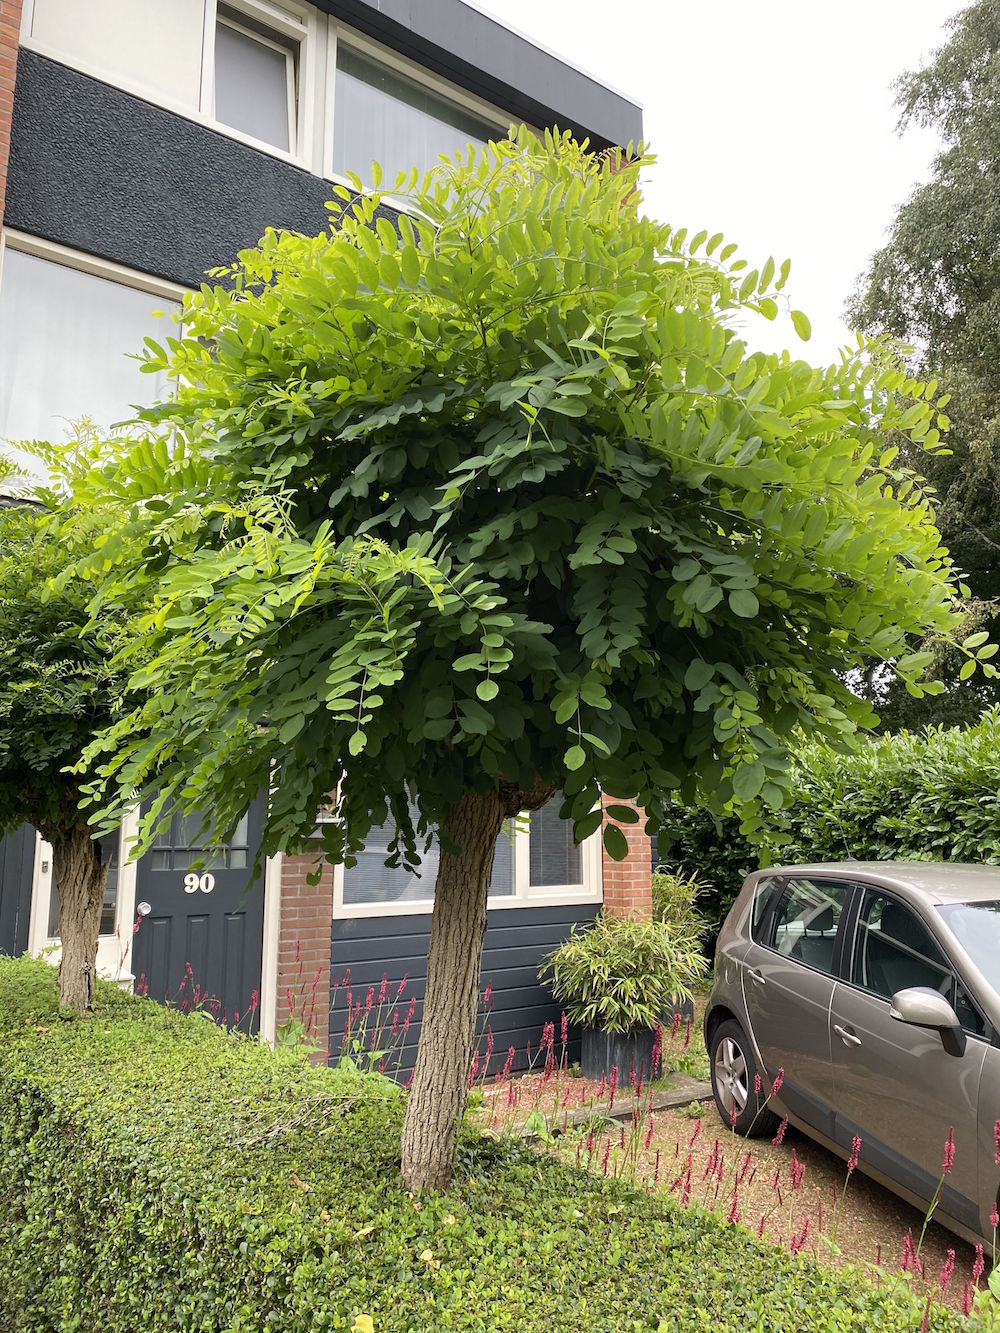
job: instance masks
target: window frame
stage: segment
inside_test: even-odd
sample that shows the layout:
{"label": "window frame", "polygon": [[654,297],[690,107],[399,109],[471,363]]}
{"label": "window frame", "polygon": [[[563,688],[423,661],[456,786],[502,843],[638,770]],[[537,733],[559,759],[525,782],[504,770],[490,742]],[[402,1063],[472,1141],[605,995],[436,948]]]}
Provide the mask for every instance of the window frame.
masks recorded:
{"label": "window frame", "polygon": [[[372,39],[305,0],[221,0],[229,10],[276,32],[277,43],[298,42],[294,96],[296,108],[290,150],[284,150],[216,120],[214,112],[215,74],[215,30],[220,0],[203,0],[201,51],[194,53],[198,89],[188,102],[180,92],[171,97],[143,82],[142,76],[128,77],[74,51],[71,43],[57,43],[32,35],[35,0],[23,0],[19,45],[147,102],[305,170],[334,184],[350,184],[346,177],[333,171],[333,142],[336,93],[336,54],[340,41],[360,55],[407,78],[451,104],[496,127],[496,138],[505,139],[511,124],[521,124],[520,118]],[[385,201],[400,210],[404,204],[388,195]],[[540,127],[525,121],[526,126],[537,134]],[[256,30],[251,35],[264,41]]]}
{"label": "window frame", "polygon": [[[505,895],[489,895],[487,902],[489,911],[537,907],[600,903],[603,897],[601,829],[580,843],[582,884],[531,887],[528,820],[520,819],[514,833],[513,892]],[[359,919],[406,915],[430,915],[433,910],[433,896],[413,900],[371,904],[345,903],[343,891],[344,867],[339,863],[333,867],[333,914],[335,919]],[[320,823],[329,822],[332,816],[320,817]]]}
{"label": "window frame", "polygon": [[854,961],[861,937],[861,915],[867,892],[879,895],[912,913],[924,929],[945,960],[951,973],[952,983],[947,999],[957,1013],[957,989],[960,985],[969,1003],[983,1024],[983,1033],[977,1033],[963,1026],[961,1030],[967,1037],[993,1045],[997,1044],[994,1026],[976,997],[974,990],[959,970],[947,946],[938,936],[928,918],[911,903],[885,886],[868,882],[858,882],[855,886],[855,898],[851,908],[851,919],[848,926],[849,939],[845,936],[842,951],[840,981],[868,998],[890,1008],[891,1001],[869,987],[854,980]]}
{"label": "window frame", "polygon": [[[135,912],[136,862],[130,859],[131,849],[137,836],[139,813],[136,807],[125,816],[119,831],[118,858],[118,883],[115,910],[115,930],[99,936],[96,960],[99,976],[129,986],[135,981],[130,964]],[[57,964],[61,955],[61,940],[47,934],[53,883],[53,848],[37,834],[27,950],[31,956],[44,955],[52,964]],[[124,960],[121,952],[128,949]]]}
{"label": "window frame", "polygon": [[[495,138],[506,139],[511,124],[521,123],[511,114],[436,75],[431,71],[387,48],[337,20],[330,18],[327,52],[326,104],[323,125],[322,175],[331,182],[351,186],[347,176],[334,170],[334,138],[336,107],[337,55],[341,44],[362,58],[401,76],[434,94],[442,100],[496,127]],[[405,211],[405,202],[387,194],[386,203]],[[370,164],[360,164],[363,170]]]}
{"label": "window frame", "polygon": [[[205,0],[200,110],[206,122],[221,133],[281,159],[309,168],[310,117],[307,110],[314,80],[314,49],[317,45],[317,15],[314,7],[292,0],[270,3],[265,0]],[[220,23],[285,55],[287,76],[286,93],[289,147],[285,149],[230,125],[217,117],[215,107],[216,32]],[[260,32],[261,27],[275,35],[269,38]],[[240,15],[250,22],[245,27],[239,23]]]}
{"label": "window frame", "polygon": [[[778,875],[762,877],[759,886],[769,882],[776,884],[776,890],[765,910],[758,927],[758,935],[753,932],[752,902],[748,933],[753,944],[787,963],[792,963],[837,982],[844,980],[846,961],[849,953],[848,942],[853,940],[857,917],[857,905],[860,900],[861,888],[857,881],[829,874],[795,873],[786,872]],[[778,910],[791,884],[802,880],[820,881],[843,886],[845,895],[844,902],[837,924],[830,969],[820,968],[802,958],[781,953],[773,942],[773,938]],[[758,887],[755,886],[754,902]]]}

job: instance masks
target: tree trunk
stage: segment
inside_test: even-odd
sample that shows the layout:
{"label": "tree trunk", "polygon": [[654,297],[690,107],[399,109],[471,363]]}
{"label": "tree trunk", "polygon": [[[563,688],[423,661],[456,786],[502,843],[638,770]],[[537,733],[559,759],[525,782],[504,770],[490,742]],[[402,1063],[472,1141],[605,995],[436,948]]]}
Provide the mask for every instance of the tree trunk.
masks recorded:
{"label": "tree trunk", "polygon": [[468,1073],[473,1054],[488,889],[497,839],[508,810],[500,793],[466,794],[452,809],[445,828],[457,850],[453,855],[442,843],[435,893],[421,1034],[402,1136],[402,1176],[407,1189],[446,1190],[451,1182],[458,1126],[466,1106]]}
{"label": "tree trunk", "polygon": [[101,913],[108,870],[100,845],[94,841],[88,827],[72,827],[50,837],[53,848],[53,878],[59,893],[61,954],[59,973],[60,1002],[82,1015],[93,1007],[96,982],[96,961]]}

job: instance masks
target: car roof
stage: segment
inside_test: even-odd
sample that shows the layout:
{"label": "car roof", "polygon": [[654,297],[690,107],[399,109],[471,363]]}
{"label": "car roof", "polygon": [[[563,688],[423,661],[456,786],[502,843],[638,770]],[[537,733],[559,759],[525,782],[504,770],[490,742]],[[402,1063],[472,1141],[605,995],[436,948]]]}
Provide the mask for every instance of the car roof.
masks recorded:
{"label": "car roof", "polygon": [[1000,900],[1000,867],[951,862],[905,861],[868,862],[845,860],[846,861],[771,867],[756,874],[757,879],[773,875],[800,876],[818,874],[851,880],[859,879],[898,891],[902,896],[935,904],[978,901]]}

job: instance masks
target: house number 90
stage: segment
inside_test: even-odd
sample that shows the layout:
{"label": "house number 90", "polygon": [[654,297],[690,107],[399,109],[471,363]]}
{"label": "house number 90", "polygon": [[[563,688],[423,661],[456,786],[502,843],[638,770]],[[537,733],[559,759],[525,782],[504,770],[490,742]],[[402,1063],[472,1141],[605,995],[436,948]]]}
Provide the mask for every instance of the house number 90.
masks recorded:
{"label": "house number 90", "polygon": [[184,891],[189,894],[194,893],[200,889],[204,893],[211,893],[215,886],[215,879],[213,874],[209,873],[198,874],[191,872],[184,877]]}

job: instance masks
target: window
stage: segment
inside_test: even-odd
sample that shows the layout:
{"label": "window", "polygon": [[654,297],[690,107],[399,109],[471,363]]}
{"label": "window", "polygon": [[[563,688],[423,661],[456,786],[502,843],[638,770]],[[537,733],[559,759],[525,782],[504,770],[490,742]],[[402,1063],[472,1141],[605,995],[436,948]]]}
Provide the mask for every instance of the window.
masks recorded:
{"label": "window", "polygon": [[808,879],[794,879],[786,883],[775,910],[771,939],[774,947],[781,954],[798,960],[825,973],[832,973],[834,948],[838,928],[847,896],[848,886],[840,882]]}
{"label": "window", "polygon": [[87,416],[101,430],[132,416],[134,407],[149,404],[165,396],[169,385],[165,376],[141,374],[136,357],[147,335],[164,340],[164,321],[154,319],[154,311],[178,306],[158,295],[15,248],[9,241],[3,250],[0,272],[0,440],[34,439],[60,441],[68,437],[74,423]]}
{"label": "window", "polygon": [[415,166],[422,173],[434,165],[441,153],[450,155],[467,146],[470,141],[479,146],[500,133],[499,127],[475,116],[413,80],[354,51],[341,41],[337,49],[334,116],[333,171],[339,175],[351,170],[365,179],[374,159],[383,169],[383,184],[391,185],[400,171],[408,171]]}
{"label": "window", "polygon": [[214,114],[218,121],[255,139],[287,152],[294,152],[297,111],[297,76],[299,43],[238,10],[219,4],[215,29]]}
{"label": "window", "polygon": [[550,801],[544,806],[530,814],[529,842],[530,887],[539,888],[582,884],[582,854],[580,845],[574,844],[572,821],[560,819],[559,811],[562,800],[561,796]]}
{"label": "window", "polygon": [[[490,897],[492,904],[521,902],[551,894],[568,894],[578,898],[587,896],[587,843],[583,847],[572,844],[572,822],[559,819],[560,795],[527,819],[505,824],[496,846],[490,885]],[[373,829],[354,867],[343,869],[338,905],[350,908],[374,909],[389,904],[419,904],[426,911],[433,900],[439,855],[436,844],[421,858],[419,874],[385,864],[394,830],[391,822]],[[592,874],[590,880],[596,890],[598,879]]]}
{"label": "window", "polygon": [[206,845],[211,845],[213,838],[210,823],[205,834],[202,833],[203,819],[200,813],[174,813],[170,825],[155,838],[150,854],[151,870],[185,870],[196,862],[205,870],[244,869],[249,867],[248,814],[243,815],[228,842],[222,847],[210,852],[206,852]]}
{"label": "window", "polygon": [[759,880],[755,889],[752,918],[751,937],[756,940],[760,938],[762,929],[769,910],[774,900],[781,888],[781,881],[772,878]]}
{"label": "window", "polygon": [[[119,833],[113,833],[100,840],[104,857],[111,856],[106,883],[99,929],[100,936],[114,936],[116,929],[116,911],[118,898],[119,862]],[[49,909],[47,927],[47,938],[52,939],[60,939],[60,901],[57,882],[53,878],[49,900]]]}
{"label": "window", "polygon": [[899,990],[911,987],[929,987],[952,999],[952,973],[949,965],[924,924],[909,907],[878,891],[870,889],[866,891],[859,919],[853,959],[852,981],[888,1000]]}

